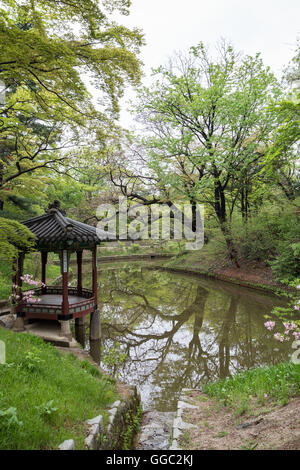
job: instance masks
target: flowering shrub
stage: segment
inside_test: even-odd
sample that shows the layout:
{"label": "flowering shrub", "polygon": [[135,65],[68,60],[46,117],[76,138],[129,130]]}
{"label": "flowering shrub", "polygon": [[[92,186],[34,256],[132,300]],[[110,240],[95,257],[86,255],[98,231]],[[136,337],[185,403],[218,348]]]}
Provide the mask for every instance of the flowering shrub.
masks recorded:
{"label": "flowering shrub", "polygon": [[[35,295],[35,291],[33,290],[28,290],[23,292],[22,293],[22,301],[26,303],[34,303],[39,302],[42,300],[40,298]],[[45,285],[45,284],[39,281],[34,280],[32,275],[28,274],[24,274],[21,278],[22,281],[29,286],[42,287],[46,286]],[[15,284],[12,285],[14,294],[9,298],[13,301],[17,301],[20,299],[20,295],[16,293],[17,287]]]}
{"label": "flowering shrub", "polygon": [[[283,308],[275,307],[273,311],[282,321],[282,324],[284,328],[284,333],[275,332],[274,337],[277,341],[281,342],[288,341],[291,339],[296,340],[300,340],[300,320],[286,321],[287,317],[295,315],[295,311],[300,311],[300,304],[299,294],[296,296],[292,295],[292,299],[287,308]],[[268,320],[264,324],[269,331],[273,331],[277,322]],[[295,286],[300,292],[300,284]]]}
{"label": "flowering shrub", "polygon": [[272,331],[273,330],[275,326],[275,322],[273,321],[268,321],[264,323],[265,327],[270,331]]}

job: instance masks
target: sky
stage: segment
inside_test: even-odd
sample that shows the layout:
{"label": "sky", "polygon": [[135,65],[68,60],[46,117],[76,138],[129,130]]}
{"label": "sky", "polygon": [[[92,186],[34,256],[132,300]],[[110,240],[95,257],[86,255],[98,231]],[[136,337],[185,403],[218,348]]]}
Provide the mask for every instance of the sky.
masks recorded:
{"label": "sky", "polygon": [[[212,51],[216,43],[221,37],[230,41],[236,49],[250,55],[261,52],[264,63],[270,66],[274,73],[279,77],[295,53],[297,37],[300,39],[300,0],[294,0],[140,0],[133,0],[129,16],[119,16],[115,18],[126,27],[138,27],[144,32],[146,44],[141,51],[140,57],[144,64],[144,83],[149,84],[152,69],[162,64],[166,64],[168,59],[176,51],[186,51],[201,41],[208,45]],[[121,104],[121,124],[128,128],[131,118],[126,111],[127,101],[134,98],[133,90],[127,90]]]}

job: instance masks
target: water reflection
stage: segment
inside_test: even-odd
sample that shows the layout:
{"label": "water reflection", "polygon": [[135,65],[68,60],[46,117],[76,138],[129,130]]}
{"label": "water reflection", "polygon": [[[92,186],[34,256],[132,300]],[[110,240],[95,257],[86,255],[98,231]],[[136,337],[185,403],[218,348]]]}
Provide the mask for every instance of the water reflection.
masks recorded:
{"label": "water reflection", "polygon": [[156,270],[150,270],[140,265],[128,265],[122,268],[104,267],[100,272],[99,306],[102,324],[102,344],[105,354],[117,341],[127,358],[120,368],[121,379],[128,383],[137,385],[142,395],[144,408],[151,407],[164,411],[173,409],[181,389],[185,387],[198,387],[208,381],[229,376],[238,371],[261,365],[273,364],[287,358],[290,351],[290,343],[278,344],[264,327],[265,315],[270,313],[274,305],[281,303],[277,298],[263,293],[222,282],[192,276],[172,274]]}

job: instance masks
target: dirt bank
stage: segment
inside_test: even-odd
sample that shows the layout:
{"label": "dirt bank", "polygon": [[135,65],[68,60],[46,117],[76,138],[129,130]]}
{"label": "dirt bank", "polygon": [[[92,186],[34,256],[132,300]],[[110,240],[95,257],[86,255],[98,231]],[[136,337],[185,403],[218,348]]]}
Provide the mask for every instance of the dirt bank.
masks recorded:
{"label": "dirt bank", "polygon": [[285,292],[294,290],[281,283],[273,278],[271,269],[264,265],[256,263],[243,263],[240,268],[234,267],[230,263],[223,260],[214,260],[208,259],[200,254],[195,252],[191,252],[186,255],[171,260],[163,263],[157,263],[157,266],[163,269],[175,272],[198,274],[247,287],[276,292],[280,291]]}
{"label": "dirt bank", "polygon": [[229,408],[222,405],[216,399],[210,398],[198,391],[189,392],[188,399],[189,403],[196,405],[198,409],[191,409],[184,412],[183,420],[196,426],[188,430],[181,436],[179,444],[181,449],[214,450],[295,450],[300,449],[300,396],[296,397],[290,400],[288,404],[284,406],[276,405],[266,402],[264,406],[254,404],[251,413],[236,417]]}

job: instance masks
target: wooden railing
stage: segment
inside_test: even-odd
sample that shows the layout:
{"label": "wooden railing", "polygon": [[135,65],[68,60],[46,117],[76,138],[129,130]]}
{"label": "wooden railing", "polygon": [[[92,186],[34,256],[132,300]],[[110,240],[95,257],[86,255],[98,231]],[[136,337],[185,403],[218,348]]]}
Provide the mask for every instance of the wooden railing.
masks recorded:
{"label": "wooden railing", "polygon": [[[29,303],[22,302],[18,307],[18,311],[25,313],[25,316],[29,318],[57,318],[57,316],[62,314],[62,305],[41,302]],[[81,300],[75,303],[70,303],[69,308],[69,314],[73,316],[74,318],[91,313],[94,309],[95,305],[95,300],[91,289],[82,288],[80,296]],[[48,286],[42,293],[42,288],[32,289],[37,297],[44,295],[62,295],[62,287]],[[71,295],[78,296],[77,288],[69,287],[68,294]]]}

